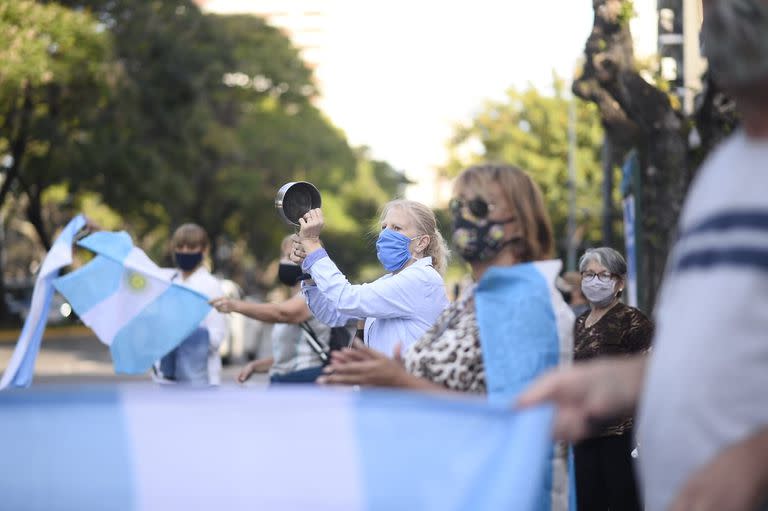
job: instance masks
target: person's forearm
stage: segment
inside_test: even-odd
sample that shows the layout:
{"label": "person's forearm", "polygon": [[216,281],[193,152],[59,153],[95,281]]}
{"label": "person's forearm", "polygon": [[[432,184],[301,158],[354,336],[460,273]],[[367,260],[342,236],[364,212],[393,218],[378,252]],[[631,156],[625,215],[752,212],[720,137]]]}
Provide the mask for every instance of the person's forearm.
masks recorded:
{"label": "person's forearm", "polygon": [[307,238],[300,240],[307,256],[316,251],[323,248],[319,238]]}
{"label": "person's forearm", "polygon": [[287,323],[292,322],[292,318],[276,304],[269,303],[265,304],[261,303],[255,303],[239,300],[234,302],[233,310],[248,317],[258,320],[270,323]]}
{"label": "person's forearm", "polygon": [[647,367],[648,357],[648,353],[643,353],[632,356],[621,362],[626,372],[627,390],[628,394],[627,397],[628,401],[632,403],[631,409],[636,408],[643,389]]}
{"label": "person's forearm", "polygon": [[761,502],[768,502],[768,424],[746,440],[746,448],[749,453],[751,458],[755,461],[756,465],[754,469],[758,479],[759,496]]}

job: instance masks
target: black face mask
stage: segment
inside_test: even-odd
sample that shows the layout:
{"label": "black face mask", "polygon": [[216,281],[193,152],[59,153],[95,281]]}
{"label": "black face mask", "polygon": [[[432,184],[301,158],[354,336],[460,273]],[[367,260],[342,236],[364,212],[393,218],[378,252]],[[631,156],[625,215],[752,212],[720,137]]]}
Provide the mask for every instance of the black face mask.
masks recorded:
{"label": "black face mask", "polygon": [[174,257],[177,267],[186,272],[194,270],[202,261],[203,256],[202,252],[185,253],[175,252]]}
{"label": "black face mask", "polygon": [[291,287],[297,284],[301,279],[303,272],[299,265],[286,263],[280,263],[279,267],[278,276],[280,282],[287,286]]}
{"label": "black face mask", "polygon": [[494,257],[506,246],[512,243],[517,239],[505,239],[503,224],[514,222],[514,218],[503,221],[482,220],[478,221],[469,220],[459,212],[454,212],[453,217],[453,228],[452,241],[460,255],[465,261],[472,262],[485,261]]}

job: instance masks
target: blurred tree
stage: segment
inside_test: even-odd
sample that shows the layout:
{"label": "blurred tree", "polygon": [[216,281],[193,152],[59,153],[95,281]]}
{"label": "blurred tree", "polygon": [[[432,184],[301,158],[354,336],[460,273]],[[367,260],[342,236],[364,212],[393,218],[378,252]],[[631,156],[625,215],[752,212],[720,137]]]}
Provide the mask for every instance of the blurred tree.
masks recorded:
{"label": "blurred tree", "polygon": [[[0,210],[10,196],[25,195],[25,214],[46,250],[51,246],[50,232],[42,216],[43,195],[48,187],[67,181],[72,176],[82,176],[90,171],[83,163],[97,125],[98,111],[110,89],[109,79],[110,43],[108,36],[99,29],[94,19],[86,13],[76,12],[54,4],[44,5],[25,0],[1,0],[0,5],[0,134],[0,166],[3,174],[0,189]],[[3,271],[0,267],[0,296],[4,296]],[[4,314],[5,300],[0,306],[0,316]]]}
{"label": "blurred tree", "polygon": [[684,195],[697,167],[709,150],[732,129],[736,121],[732,104],[710,82],[699,99],[696,111],[690,116],[679,110],[679,100],[643,78],[634,57],[629,21],[633,14],[632,0],[594,0],[593,5],[595,15],[593,27],[585,46],[586,61],[581,76],[573,83],[573,91],[576,95],[597,105],[611,151],[609,157],[613,165],[621,165],[629,150],[636,149],[639,155],[642,187],[639,203],[642,229],[639,263],[641,307],[652,310],[663,272],[669,247],[675,235],[675,230]]}
{"label": "blurred tree", "polygon": [[50,235],[41,216],[42,196],[47,187],[65,181],[71,176],[82,175],[88,172],[84,164],[84,154],[91,143],[99,108],[108,92],[108,58],[110,50],[108,37],[98,30],[95,20],[86,14],[74,12],[56,5],[42,5],[27,1],[2,1],[0,7],[0,61],[3,65],[0,81],[0,116],[2,123],[0,134],[0,152],[3,156],[4,178],[0,192],[0,207],[10,193],[23,193],[28,196],[27,215],[45,247],[50,247]]}
{"label": "blurred tree", "polygon": [[[9,192],[24,194],[27,214],[47,246],[52,228],[77,210],[97,212],[113,227],[123,226],[158,260],[166,253],[169,231],[184,220],[200,222],[212,236],[214,263],[227,273],[242,273],[243,260],[264,263],[275,258],[279,239],[290,230],[278,222],[273,205],[274,193],[284,182],[301,179],[313,181],[322,191],[329,218],[328,237],[352,273],[375,257],[365,238],[369,217],[403,182],[402,175],[383,162],[371,160],[366,151],[356,151],[313,103],[317,96],[313,75],[285,34],[254,16],[205,16],[191,0],[168,2],[137,0],[83,0],[0,2],[5,52],[0,71],[0,106],[4,129],[0,143],[0,154],[7,165],[0,198]],[[37,16],[41,29],[21,30],[22,23],[34,25]],[[14,148],[23,148],[24,158],[15,157]],[[243,241],[247,242],[250,255],[243,258]],[[349,184],[362,183],[360,193]]]}
{"label": "blurred tree", "polygon": [[[545,94],[530,86],[522,91],[510,87],[503,101],[487,101],[468,124],[457,127],[449,145],[449,161],[442,172],[451,178],[467,166],[484,161],[498,161],[518,166],[528,172],[541,188],[553,223],[556,238],[564,256],[568,241],[567,223],[569,212],[568,137],[568,114],[570,98],[566,95],[564,80],[554,77],[552,94]],[[601,240],[600,226],[602,173],[600,159],[603,133],[596,107],[579,99],[576,103],[576,222],[578,227],[575,236],[577,243],[588,246]]]}

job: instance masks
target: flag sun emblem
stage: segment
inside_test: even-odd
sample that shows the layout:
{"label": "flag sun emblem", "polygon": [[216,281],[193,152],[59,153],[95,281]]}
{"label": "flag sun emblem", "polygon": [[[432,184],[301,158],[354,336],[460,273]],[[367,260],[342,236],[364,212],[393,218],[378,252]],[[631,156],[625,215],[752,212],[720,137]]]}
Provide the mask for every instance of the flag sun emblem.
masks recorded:
{"label": "flag sun emblem", "polygon": [[130,272],[127,276],[127,281],[130,288],[135,291],[142,291],[146,287],[147,283],[146,278],[142,275],[138,273],[134,272]]}

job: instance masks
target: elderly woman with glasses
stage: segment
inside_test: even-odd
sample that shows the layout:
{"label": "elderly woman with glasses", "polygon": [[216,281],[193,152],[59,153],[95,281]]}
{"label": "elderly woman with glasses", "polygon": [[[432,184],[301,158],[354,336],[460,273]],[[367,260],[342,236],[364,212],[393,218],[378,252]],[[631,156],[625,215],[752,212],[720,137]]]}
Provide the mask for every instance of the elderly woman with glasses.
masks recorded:
{"label": "elderly woman with glasses", "polygon": [[[582,278],[581,288],[592,309],[576,318],[574,336],[574,357],[577,361],[590,359],[600,356],[619,356],[648,350],[653,332],[652,324],[642,312],[621,302],[620,297],[626,282],[627,265],[621,254],[612,248],[602,247],[588,250],[580,259],[579,266]],[[631,453],[633,449],[632,417],[624,417],[603,425],[594,436],[576,444],[574,450],[578,509],[601,510],[613,509],[641,510],[633,473]]]}

